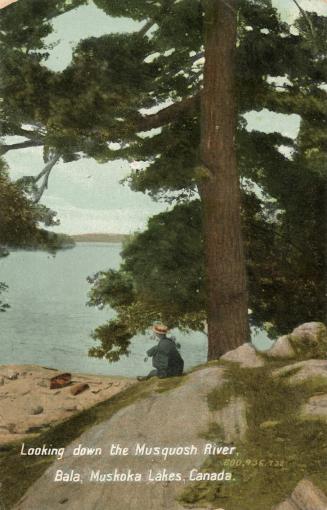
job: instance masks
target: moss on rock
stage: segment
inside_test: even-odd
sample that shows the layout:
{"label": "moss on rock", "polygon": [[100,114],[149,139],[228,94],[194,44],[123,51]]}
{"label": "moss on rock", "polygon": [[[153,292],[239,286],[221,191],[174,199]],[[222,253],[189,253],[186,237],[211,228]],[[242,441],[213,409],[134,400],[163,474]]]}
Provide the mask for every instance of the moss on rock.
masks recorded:
{"label": "moss on rock", "polygon": [[[213,390],[208,396],[208,404],[212,410],[219,409],[234,396],[241,396],[247,400],[247,412],[248,430],[244,441],[237,443],[237,455],[230,458],[215,456],[208,458],[201,470],[216,472],[227,471],[232,473],[234,479],[230,482],[195,482],[188,485],[179,499],[184,505],[192,507],[229,508],[236,510],[269,510],[289,495],[300,480],[308,475],[321,490],[327,491],[327,423],[320,420],[310,422],[303,420],[300,413],[303,403],[316,394],[327,389],[326,382],[321,380],[305,381],[294,386],[290,384],[287,377],[276,378],[271,374],[276,365],[272,363],[265,367],[254,369],[242,369],[232,364],[226,371],[227,382],[222,389]],[[211,423],[208,435],[212,441],[222,442],[220,427]],[[218,433],[215,439],[215,429]]]}
{"label": "moss on rock", "polygon": [[325,359],[327,354],[327,331],[326,326],[322,323],[315,322],[304,324],[295,329],[288,337],[297,358],[308,359],[314,358],[315,359]]}

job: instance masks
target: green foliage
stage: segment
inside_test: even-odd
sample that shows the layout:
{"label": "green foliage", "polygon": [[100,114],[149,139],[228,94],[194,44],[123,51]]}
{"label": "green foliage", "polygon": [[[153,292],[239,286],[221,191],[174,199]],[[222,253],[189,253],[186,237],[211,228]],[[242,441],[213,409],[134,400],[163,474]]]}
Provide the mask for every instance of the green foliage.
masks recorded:
{"label": "green foliage", "polygon": [[55,216],[56,214],[45,206],[32,202],[25,191],[25,183],[18,182],[13,182],[9,179],[5,165],[0,159],[0,247],[4,248],[21,248],[26,249],[33,248],[46,249],[50,251],[54,251],[60,247],[72,245],[73,241],[67,236],[58,235],[40,228],[40,224],[47,226],[57,225],[58,221]]}
{"label": "green foliage", "polygon": [[204,276],[201,229],[200,201],[193,204],[180,204],[168,213],[162,213],[151,218],[146,231],[135,235],[125,244],[122,253],[124,263],[119,271],[100,272],[88,280],[93,284],[88,304],[102,308],[108,305],[116,310],[118,317],[95,330],[94,338],[100,340],[102,347],[90,349],[90,355],[116,360],[119,355],[127,353],[130,340],[137,332],[145,332],[157,319],[172,327],[178,326],[182,329],[204,330],[205,313],[205,287],[203,283]]}
{"label": "green foliage", "polygon": [[[107,304],[116,311],[118,320],[124,332],[123,344],[128,352],[126,341],[129,332],[129,339],[138,332],[144,332],[156,320],[160,320],[172,327],[203,331],[206,318],[206,289],[201,221],[201,204],[198,199],[188,203],[176,205],[170,212],[162,213],[150,219],[147,230],[131,238],[121,251],[123,262],[119,271],[101,272],[89,281],[93,284],[89,304],[104,308]],[[303,321],[303,316],[308,320],[324,320],[324,287],[321,277],[320,258],[314,265],[313,252],[307,252],[304,244],[309,237],[312,248],[317,247],[317,253],[322,254],[321,245],[323,241],[318,232],[307,229],[292,230],[282,221],[267,221],[267,208],[255,193],[247,191],[243,196],[243,219],[248,272],[250,319],[252,326],[261,327],[269,323],[271,337],[281,332],[287,332]],[[92,355],[105,356],[111,341],[119,346],[120,340],[117,329],[111,330],[110,323],[97,329],[93,337],[100,341],[101,347],[90,351]],[[289,202],[304,200],[306,193],[313,197],[316,191],[302,185],[298,191],[294,188]],[[287,312],[290,302],[295,304],[291,314]],[[312,207],[316,223],[318,210]]]}
{"label": "green foliage", "polygon": [[0,171],[0,244],[3,246],[27,246],[33,239],[37,239],[39,235],[37,227],[37,223],[40,218],[38,209],[31,204],[20,188],[9,180],[8,176],[3,165]]}
{"label": "green foliage", "polygon": [[[38,50],[42,50],[45,48],[43,39],[52,32],[51,19],[57,16],[86,3],[86,0],[26,0],[21,4],[13,5],[1,12],[1,25],[0,42],[12,48],[27,52]],[[20,30],[16,30],[19,25]]]}
{"label": "green foliage", "polygon": [[[176,315],[184,313],[199,311],[205,307],[205,297],[203,281],[204,277],[203,248],[202,244],[200,202],[196,202],[178,205],[170,213],[162,213],[151,218],[148,223],[148,229],[135,237],[132,242],[123,249],[122,254],[124,260],[123,270],[133,275],[133,280],[136,292],[142,301],[155,304],[160,308],[175,308]],[[194,261],[192,266],[188,265],[190,260]]]}

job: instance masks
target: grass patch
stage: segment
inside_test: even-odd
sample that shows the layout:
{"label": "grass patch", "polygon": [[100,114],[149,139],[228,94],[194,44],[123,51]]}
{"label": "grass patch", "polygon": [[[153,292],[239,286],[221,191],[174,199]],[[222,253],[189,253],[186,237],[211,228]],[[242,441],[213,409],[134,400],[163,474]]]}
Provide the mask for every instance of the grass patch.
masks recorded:
{"label": "grass patch", "polygon": [[[156,378],[132,386],[119,394],[88,409],[57,425],[52,426],[36,437],[25,441],[27,447],[42,447],[43,444],[52,445],[59,448],[66,446],[78,437],[90,427],[109,419],[121,409],[132,404],[136,401],[145,398],[158,388],[162,391],[169,391],[171,382],[167,380],[161,381]],[[22,497],[31,484],[33,484],[56,459],[56,457],[37,457],[31,456],[21,457],[20,453],[22,441],[1,447],[0,455],[0,480],[1,484],[0,499],[0,510],[9,510]]]}
{"label": "grass patch", "polygon": [[[223,387],[213,390],[208,396],[208,404],[211,410],[222,409],[232,397],[242,396],[247,402],[247,411],[248,431],[245,440],[237,445],[237,455],[226,459],[215,456],[209,457],[202,467],[200,471],[220,472],[224,470],[233,473],[233,482],[193,482],[186,487],[180,499],[183,504],[194,508],[206,506],[231,510],[269,510],[289,496],[298,482],[307,476],[323,490],[327,492],[327,422],[318,420],[302,420],[299,412],[302,405],[311,396],[321,393],[327,393],[327,380],[319,377],[294,385],[289,384],[287,376],[296,373],[291,371],[284,377],[272,377],[272,370],[278,367],[274,364],[254,369],[241,368],[235,364],[230,364],[226,371],[227,382]],[[220,426],[211,423],[206,437],[214,442],[221,443],[222,438]]]}
{"label": "grass patch", "polygon": [[286,379],[292,377],[292,376],[297,374],[301,369],[301,366],[296,366],[298,367],[295,367],[283,372],[279,375],[279,378],[283,378]]}
{"label": "grass patch", "polygon": [[155,388],[156,393],[163,393],[174,389],[181,385],[185,382],[185,379],[186,375],[182,376],[174,377],[172,377],[160,379],[157,380],[157,385],[156,390]]}

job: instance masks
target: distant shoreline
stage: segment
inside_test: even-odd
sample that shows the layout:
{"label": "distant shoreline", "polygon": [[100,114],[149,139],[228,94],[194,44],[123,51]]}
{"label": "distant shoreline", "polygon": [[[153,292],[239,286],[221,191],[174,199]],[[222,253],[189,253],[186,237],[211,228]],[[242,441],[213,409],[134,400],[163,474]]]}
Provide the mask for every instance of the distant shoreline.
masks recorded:
{"label": "distant shoreline", "polygon": [[98,242],[109,243],[107,242],[116,243],[120,243],[124,241],[128,236],[125,234],[116,234],[94,233],[90,233],[88,234],[82,234],[70,235],[71,238],[76,242]]}

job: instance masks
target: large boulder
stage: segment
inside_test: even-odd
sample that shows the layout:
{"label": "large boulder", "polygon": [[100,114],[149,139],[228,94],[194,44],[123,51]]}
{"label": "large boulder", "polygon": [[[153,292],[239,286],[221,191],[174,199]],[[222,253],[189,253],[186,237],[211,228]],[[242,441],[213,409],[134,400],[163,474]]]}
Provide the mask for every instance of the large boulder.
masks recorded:
{"label": "large boulder", "polygon": [[264,365],[264,359],[257,352],[254,347],[251,343],[246,343],[235,349],[224,354],[220,359],[232,362],[239,363],[242,368],[253,368],[260,367]]}
{"label": "large boulder", "polygon": [[295,352],[290,341],[289,336],[290,335],[284,335],[286,336],[279,337],[270,349],[263,354],[269,358],[294,358],[295,356]]}
{"label": "large boulder", "polygon": [[299,357],[307,359],[314,358],[325,358],[327,354],[327,328],[323,323],[317,322],[309,322],[301,325],[294,329],[291,334],[280,337],[269,350],[264,353],[269,358],[292,358]]}
{"label": "large boulder", "polygon": [[304,356],[307,358],[321,357],[326,358],[327,352],[327,328],[323,323],[317,322],[308,322],[294,329],[290,336],[291,343],[296,353]]}

